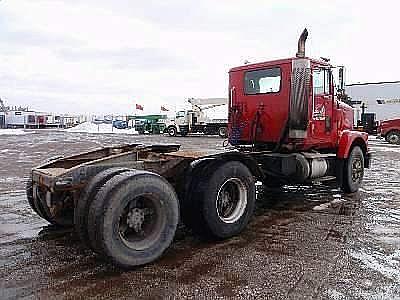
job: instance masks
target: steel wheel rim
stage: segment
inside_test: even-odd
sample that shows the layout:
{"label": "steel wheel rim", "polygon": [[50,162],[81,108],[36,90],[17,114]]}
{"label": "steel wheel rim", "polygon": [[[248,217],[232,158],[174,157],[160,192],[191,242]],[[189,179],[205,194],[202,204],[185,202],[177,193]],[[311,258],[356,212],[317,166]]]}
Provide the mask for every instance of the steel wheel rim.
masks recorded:
{"label": "steel wheel rim", "polygon": [[246,186],[243,181],[238,178],[230,178],[223,183],[218,192],[216,202],[217,213],[219,218],[225,223],[233,223],[240,219],[244,213],[246,209],[247,203],[247,190]]}
{"label": "steel wheel rim", "polygon": [[394,134],[392,134],[391,136],[390,134],[389,141],[390,142],[394,144],[400,143],[399,142],[400,140],[398,135]]}
{"label": "steel wheel rim", "polygon": [[351,169],[352,181],[355,182],[360,182],[363,177],[363,171],[364,173],[363,166],[363,162],[361,158],[357,157],[352,162],[352,171]]}
{"label": "steel wheel rim", "polygon": [[162,202],[161,200],[152,195],[143,195],[134,198],[129,201],[122,210],[118,222],[118,232],[121,239],[126,246],[135,250],[145,250],[152,246],[159,238],[166,221],[165,213],[163,213]]}

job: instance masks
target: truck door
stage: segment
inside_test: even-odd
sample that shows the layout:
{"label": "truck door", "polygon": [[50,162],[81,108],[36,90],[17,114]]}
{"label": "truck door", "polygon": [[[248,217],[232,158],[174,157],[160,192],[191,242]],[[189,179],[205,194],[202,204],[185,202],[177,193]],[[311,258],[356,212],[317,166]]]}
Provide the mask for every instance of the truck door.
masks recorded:
{"label": "truck door", "polygon": [[332,80],[332,75],[330,69],[326,68],[320,68],[316,69],[313,69],[312,78],[313,76],[312,114],[311,134],[314,139],[319,140],[320,143],[331,142],[331,135],[333,131],[332,125],[333,125],[332,115],[333,101],[333,89],[331,84]]}
{"label": "truck door", "polygon": [[194,112],[192,113],[191,124],[192,126],[196,124],[197,124],[197,117],[195,113]]}

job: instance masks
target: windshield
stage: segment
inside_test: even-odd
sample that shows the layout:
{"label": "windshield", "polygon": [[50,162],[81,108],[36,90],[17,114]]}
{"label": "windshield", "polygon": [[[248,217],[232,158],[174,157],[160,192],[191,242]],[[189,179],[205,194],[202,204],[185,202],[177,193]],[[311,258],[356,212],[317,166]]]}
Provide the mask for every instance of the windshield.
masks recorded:
{"label": "windshield", "polygon": [[184,117],[185,115],[185,111],[179,111],[176,113],[176,117],[179,118],[180,117]]}

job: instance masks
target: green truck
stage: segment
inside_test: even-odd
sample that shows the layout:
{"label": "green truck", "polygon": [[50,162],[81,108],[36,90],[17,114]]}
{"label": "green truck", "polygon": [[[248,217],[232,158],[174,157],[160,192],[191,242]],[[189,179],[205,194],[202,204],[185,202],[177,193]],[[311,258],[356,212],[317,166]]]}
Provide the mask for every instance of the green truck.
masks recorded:
{"label": "green truck", "polygon": [[146,133],[153,134],[157,134],[164,133],[164,132],[166,128],[166,124],[167,116],[165,115],[145,115],[141,116],[128,116],[128,120],[133,120],[134,122],[134,127],[136,131],[140,134],[144,134]]}

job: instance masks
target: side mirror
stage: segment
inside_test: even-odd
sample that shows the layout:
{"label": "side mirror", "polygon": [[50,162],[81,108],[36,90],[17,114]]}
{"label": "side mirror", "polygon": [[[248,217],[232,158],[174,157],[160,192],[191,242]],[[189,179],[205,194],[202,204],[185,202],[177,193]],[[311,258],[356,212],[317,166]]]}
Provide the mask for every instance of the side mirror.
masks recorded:
{"label": "side mirror", "polygon": [[340,91],[344,91],[345,89],[345,67],[343,66],[339,66],[339,72],[338,76],[339,81],[338,85],[339,83],[338,87]]}

